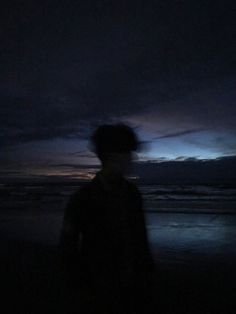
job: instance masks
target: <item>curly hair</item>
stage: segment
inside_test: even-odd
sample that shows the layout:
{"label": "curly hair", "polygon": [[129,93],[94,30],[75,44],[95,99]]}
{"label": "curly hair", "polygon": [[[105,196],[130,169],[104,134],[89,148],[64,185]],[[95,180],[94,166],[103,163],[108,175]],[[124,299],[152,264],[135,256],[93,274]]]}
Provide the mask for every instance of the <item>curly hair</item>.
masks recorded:
{"label": "curly hair", "polygon": [[139,149],[140,143],[141,143],[132,128],[122,123],[116,124],[108,124],[100,125],[94,132],[91,137],[91,143],[92,151],[102,160],[107,153],[118,152],[118,153],[135,151]]}

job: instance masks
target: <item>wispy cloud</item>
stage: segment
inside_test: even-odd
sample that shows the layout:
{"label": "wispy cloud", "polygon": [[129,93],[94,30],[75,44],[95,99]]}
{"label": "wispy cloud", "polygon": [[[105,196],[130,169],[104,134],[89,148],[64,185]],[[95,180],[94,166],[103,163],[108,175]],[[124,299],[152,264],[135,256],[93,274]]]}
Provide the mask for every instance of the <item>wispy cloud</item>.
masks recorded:
{"label": "wispy cloud", "polygon": [[162,139],[169,138],[179,137],[190,134],[204,131],[208,130],[205,128],[194,128],[196,129],[191,129],[175,132],[169,133],[159,136],[152,138],[152,140]]}
{"label": "wispy cloud", "polygon": [[80,150],[82,151],[70,152],[69,151],[68,155],[73,156],[81,157],[86,158],[94,158],[98,159],[97,158],[92,152],[89,152],[85,150]]}
{"label": "wispy cloud", "polygon": [[46,167],[55,168],[53,167],[58,168],[56,167],[60,168],[64,168],[81,169],[96,169],[100,168],[100,165],[95,165],[81,164],[77,164],[63,163],[59,164],[55,163],[56,164],[51,164]]}
{"label": "wispy cloud", "polygon": [[85,150],[79,150],[81,151],[69,152],[68,155],[76,155],[77,156],[82,154],[82,155],[87,151]]}

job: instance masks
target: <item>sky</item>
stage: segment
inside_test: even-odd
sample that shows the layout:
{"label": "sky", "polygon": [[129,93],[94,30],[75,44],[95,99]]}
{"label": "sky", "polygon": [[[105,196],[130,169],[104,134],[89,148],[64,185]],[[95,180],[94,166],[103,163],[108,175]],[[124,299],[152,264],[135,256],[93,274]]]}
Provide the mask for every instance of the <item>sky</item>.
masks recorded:
{"label": "sky", "polygon": [[2,24],[0,34],[1,38],[0,105],[0,172],[3,176],[58,175],[89,177],[100,163],[94,154],[89,151],[88,140],[93,130],[102,123],[124,122],[133,127],[141,140],[147,143],[146,149],[137,155],[137,160],[140,164],[164,162],[183,162],[190,159],[195,161],[221,159],[236,156],[236,109],[235,102],[236,94],[235,85],[236,81],[235,10],[234,1],[184,1],[179,0],[149,1],[51,1],[23,1],[9,2],[0,12]]}

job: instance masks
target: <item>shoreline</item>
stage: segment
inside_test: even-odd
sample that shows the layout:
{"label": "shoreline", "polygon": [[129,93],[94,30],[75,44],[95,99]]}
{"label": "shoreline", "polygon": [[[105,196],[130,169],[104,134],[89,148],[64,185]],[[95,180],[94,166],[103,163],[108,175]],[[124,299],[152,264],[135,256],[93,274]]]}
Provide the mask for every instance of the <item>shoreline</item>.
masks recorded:
{"label": "shoreline", "polygon": [[[68,311],[71,305],[71,292],[64,286],[59,267],[57,263],[57,255],[58,251],[56,247],[48,247],[44,245],[29,244],[28,242],[7,241],[1,252],[1,284],[4,289],[4,300],[7,304],[8,313],[28,312],[32,314],[41,313],[49,310],[56,313],[64,314],[73,312]],[[233,314],[235,309],[235,292],[234,288],[236,276],[236,272],[234,267],[235,263],[232,261],[231,267],[225,265],[216,260],[210,260],[200,266],[197,259],[190,269],[176,263],[173,268],[165,264],[156,263],[157,270],[156,274],[154,294],[156,311],[153,313],[172,314],[180,313],[183,314],[197,314],[222,313]],[[77,311],[80,312],[79,305]]]}
{"label": "shoreline", "polygon": [[[236,298],[235,286],[236,278],[236,216],[231,214],[211,214],[164,212],[155,212],[151,211],[146,213],[146,223],[149,237],[149,241],[157,269],[155,284],[156,313],[165,314],[211,314],[216,313],[235,314]],[[62,216],[62,211],[53,211],[47,212],[38,210],[34,212],[27,210],[27,212],[14,211],[14,218],[11,212],[5,211],[9,218],[0,215],[0,238],[1,250],[0,257],[1,285],[5,294],[3,299],[7,304],[10,314],[25,312],[32,314],[40,314],[46,310],[60,314],[69,314],[68,308],[71,301],[69,292],[63,284],[62,275],[58,262],[58,242]]]}

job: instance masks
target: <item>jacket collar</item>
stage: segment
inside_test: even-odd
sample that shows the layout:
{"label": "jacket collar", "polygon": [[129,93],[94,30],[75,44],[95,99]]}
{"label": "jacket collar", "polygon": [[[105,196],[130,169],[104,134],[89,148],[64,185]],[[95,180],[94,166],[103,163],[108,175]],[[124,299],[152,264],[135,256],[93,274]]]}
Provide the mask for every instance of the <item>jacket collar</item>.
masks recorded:
{"label": "jacket collar", "polygon": [[103,190],[108,191],[114,191],[119,190],[125,188],[126,183],[126,179],[123,177],[121,177],[118,184],[117,185],[113,185],[109,183],[101,173],[101,171],[98,171],[92,181],[100,186]]}

